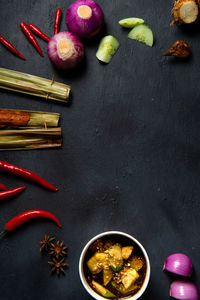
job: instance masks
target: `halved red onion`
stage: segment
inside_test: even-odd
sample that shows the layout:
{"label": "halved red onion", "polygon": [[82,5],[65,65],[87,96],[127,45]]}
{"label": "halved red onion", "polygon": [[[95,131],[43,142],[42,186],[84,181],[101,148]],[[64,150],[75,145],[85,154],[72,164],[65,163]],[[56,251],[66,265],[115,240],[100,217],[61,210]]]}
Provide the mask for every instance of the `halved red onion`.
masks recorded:
{"label": "halved red onion", "polygon": [[98,34],[102,27],[104,22],[104,16],[103,12],[101,8],[95,1],[91,0],[78,0],[71,4],[66,13],[66,24],[68,28],[70,31],[75,33],[82,38],[90,38]]}
{"label": "halved red onion", "polygon": [[172,283],[170,287],[170,296],[176,299],[191,300],[197,300],[199,299],[198,292],[197,288],[195,284],[187,280],[181,279],[183,280],[177,280],[173,282]]}
{"label": "halved red onion", "polygon": [[61,69],[70,69],[75,67],[82,61],[84,54],[84,47],[81,41],[78,36],[77,37],[74,33],[68,32],[59,32],[59,33],[53,36],[49,41],[47,51],[49,58],[53,64],[57,67]]}
{"label": "halved red onion", "polygon": [[163,270],[167,270],[169,272],[183,276],[188,277],[190,277],[192,273],[193,268],[192,263],[189,257],[184,254],[180,253],[176,253],[174,254],[173,254],[168,257],[167,258],[164,264]]}

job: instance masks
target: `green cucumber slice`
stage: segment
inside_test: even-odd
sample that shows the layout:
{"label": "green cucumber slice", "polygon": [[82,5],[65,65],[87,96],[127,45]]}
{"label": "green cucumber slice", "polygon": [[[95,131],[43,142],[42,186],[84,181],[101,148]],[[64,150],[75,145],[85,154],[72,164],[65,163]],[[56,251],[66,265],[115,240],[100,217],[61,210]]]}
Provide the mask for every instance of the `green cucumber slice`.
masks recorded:
{"label": "green cucumber slice", "polygon": [[133,39],[146,44],[146,45],[151,47],[153,46],[153,42],[154,38],[153,37],[153,33],[151,29],[146,25],[144,24],[139,24],[141,25],[137,25],[129,32],[128,37],[131,39]]}
{"label": "green cucumber slice", "polygon": [[121,270],[123,266],[122,249],[120,245],[118,244],[114,244],[113,246],[108,249],[109,258],[109,264],[111,268],[114,272],[117,272]]}
{"label": "green cucumber slice", "polygon": [[87,261],[87,265],[89,269],[93,274],[97,274],[101,272],[103,269],[103,268],[107,266],[106,260],[107,258],[107,254],[103,253],[99,253],[97,252]]}
{"label": "green cucumber slice", "polygon": [[114,274],[113,273],[111,269],[109,268],[105,268],[107,269],[103,269],[103,285],[105,286],[109,285],[108,284],[112,279]]}
{"label": "green cucumber slice", "polygon": [[114,272],[118,272],[122,269],[123,265],[123,261],[122,264],[117,267],[110,266],[111,268]]}
{"label": "green cucumber slice", "polygon": [[118,284],[113,281],[112,280],[111,284],[116,290],[123,294],[126,294],[134,291],[135,290],[139,289],[140,287],[139,285],[133,284],[130,288],[126,289],[121,282],[121,284]]}
{"label": "green cucumber slice", "polygon": [[132,18],[127,18],[123,19],[118,22],[119,24],[120,25],[125,28],[132,28],[137,25],[145,23],[144,22],[144,20],[140,18],[130,17]]}
{"label": "green cucumber slice", "polygon": [[105,36],[101,41],[98,50],[96,54],[97,59],[105,63],[109,63],[114,55],[118,49],[120,45],[120,44],[117,39],[113,36],[111,35],[107,35],[109,36]]}
{"label": "green cucumber slice", "polygon": [[97,282],[93,280],[92,283],[92,287],[101,295],[106,298],[116,298],[116,296],[111,292],[107,289]]}

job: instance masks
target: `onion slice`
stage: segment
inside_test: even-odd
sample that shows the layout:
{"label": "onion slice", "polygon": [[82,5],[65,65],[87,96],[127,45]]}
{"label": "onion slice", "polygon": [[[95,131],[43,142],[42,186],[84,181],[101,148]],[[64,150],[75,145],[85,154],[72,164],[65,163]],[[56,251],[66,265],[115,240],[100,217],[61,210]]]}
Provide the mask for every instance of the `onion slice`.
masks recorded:
{"label": "onion slice", "polygon": [[98,34],[102,27],[104,22],[104,15],[102,10],[100,6],[95,1],[91,0],[78,0],[71,4],[66,13],[66,24],[68,28],[71,32],[73,32],[82,38],[90,38]]}
{"label": "onion slice", "polygon": [[167,258],[164,264],[163,270],[165,270],[172,273],[187,277],[190,277],[192,273],[193,269],[192,263],[189,257],[184,254],[180,253],[177,253],[173,254],[168,257]]}
{"label": "onion slice", "polygon": [[71,69],[75,67],[82,61],[84,54],[84,47],[78,36],[70,32],[59,32],[59,33],[53,36],[49,41],[47,50],[49,58],[53,64],[57,67],[61,69]]}
{"label": "onion slice", "polygon": [[187,280],[177,280],[173,282],[172,283],[170,287],[170,296],[176,299],[191,300],[199,300],[197,288],[195,284]]}

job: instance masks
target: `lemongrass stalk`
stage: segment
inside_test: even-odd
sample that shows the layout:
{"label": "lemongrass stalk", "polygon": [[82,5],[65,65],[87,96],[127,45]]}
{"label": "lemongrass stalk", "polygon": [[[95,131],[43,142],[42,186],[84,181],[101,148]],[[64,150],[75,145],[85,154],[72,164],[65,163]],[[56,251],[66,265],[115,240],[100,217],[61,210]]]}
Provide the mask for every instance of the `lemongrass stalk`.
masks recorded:
{"label": "lemongrass stalk", "polygon": [[56,113],[47,113],[31,112],[30,115],[30,119],[28,123],[28,126],[31,127],[45,126],[50,127],[57,127],[59,122],[60,114]]}
{"label": "lemongrass stalk", "polygon": [[4,130],[0,131],[0,150],[16,150],[35,149],[44,148],[61,147],[62,143],[61,130],[61,128],[49,128],[47,129],[37,129],[15,130]]}
{"label": "lemongrass stalk", "polygon": [[[0,107],[0,125],[8,126],[12,127],[16,126],[17,127],[40,127],[38,128],[45,127],[57,127],[59,122],[60,114],[58,113],[45,112],[35,111],[26,110],[6,109],[1,109]],[[15,118],[16,116],[20,116],[21,112],[27,114],[28,118],[26,123],[23,122],[15,124]],[[8,116],[6,120],[6,115],[8,111]]]}
{"label": "lemongrass stalk", "polygon": [[46,99],[50,99],[63,102],[68,102],[70,90],[70,86],[65,84],[59,83],[54,81],[54,79],[51,80],[20,72],[3,68],[0,68],[0,88],[22,93],[39,97],[41,97]]}

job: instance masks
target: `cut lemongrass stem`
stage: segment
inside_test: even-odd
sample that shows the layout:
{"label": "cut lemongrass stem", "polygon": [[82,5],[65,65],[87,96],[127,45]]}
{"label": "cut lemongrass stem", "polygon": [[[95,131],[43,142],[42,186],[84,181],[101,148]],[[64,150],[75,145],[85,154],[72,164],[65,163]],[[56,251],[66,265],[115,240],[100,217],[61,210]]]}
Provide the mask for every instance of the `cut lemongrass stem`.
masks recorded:
{"label": "cut lemongrass stem", "polygon": [[62,145],[61,128],[49,128],[45,129],[37,129],[15,130],[4,130],[0,131],[0,150],[16,150],[35,149],[44,148],[61,147]]}
{"label": "cut lemongrass stem", "polygon": [[58,101],[64,102],[68,102],[70,91],[70,86],[65,84],[56,82],[51,80],[36,76],[3,68],[0,68],[0,88],[22,93],[35,96]]}
{"label": "cut lemongrass stem", "polygon": [[35,128],[40,127],[38,128],[45,127],[46,125],[47,128],[52,127],[57,127],[59,122],[60,114],[58,113],[45,112],[35,111],[24,110],[8,109],[1,109],[0,107],[0,126],[3,127],[30,127]]}

